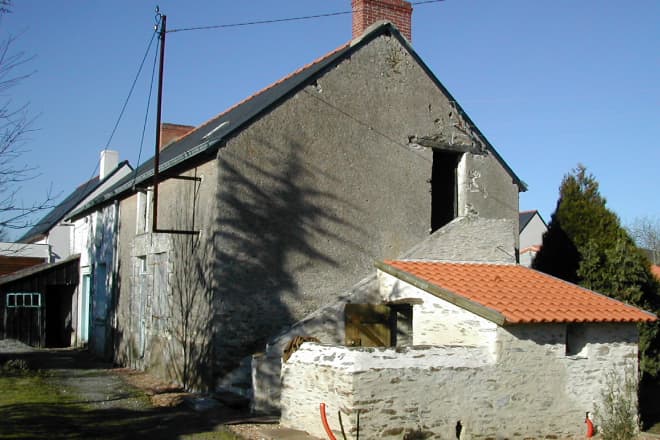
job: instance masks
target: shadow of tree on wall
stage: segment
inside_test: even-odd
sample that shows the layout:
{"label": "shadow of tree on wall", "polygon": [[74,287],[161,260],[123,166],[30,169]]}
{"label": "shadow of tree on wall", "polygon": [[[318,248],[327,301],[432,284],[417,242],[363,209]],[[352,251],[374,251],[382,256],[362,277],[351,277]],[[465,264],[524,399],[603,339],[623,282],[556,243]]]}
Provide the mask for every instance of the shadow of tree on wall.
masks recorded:
{"label": "shadow of tree on wall", "polygon": [[245,159],[229,150],[221,150],[218,160],[219,169],[215,248],[214,288],[215,292],[214,341],[217,375],[221,376],[235,367],[244,356],[264,350],[266,341],[302,316],[295,316],[293,306],[300,313],[300,305],[318,292],[304,292],[305,286],[301,286],[301,274],[306,272],[312,276],[325,270],[340,267],[343,263],[330,256],[326,246],[335,245],[358,248],[334,231],[339,228],[357,230],[329,210],[327,206],[341,206],[347,209],[355,209],[329,192],[314,186],[314,170],[301,158],[302,146],[290,141],[285,151],[278,151],[275,146],[266,141],[260,141],[256,154],[264,156],[254,160]]}
{"label": "shadow of tree on wall", "polygon": [[171,258],[176,262],[171,269],[170,282],[170,295],[168,301],[171,338],[168,339],[167,346],[169,359],[168,365],[168,374],[187,389],[205,390],[211,387],[212,371],[212,305],[211,270],[209,263],[212,256],[210,243],[201,242],[199,235],[173,235],[171,243]]}

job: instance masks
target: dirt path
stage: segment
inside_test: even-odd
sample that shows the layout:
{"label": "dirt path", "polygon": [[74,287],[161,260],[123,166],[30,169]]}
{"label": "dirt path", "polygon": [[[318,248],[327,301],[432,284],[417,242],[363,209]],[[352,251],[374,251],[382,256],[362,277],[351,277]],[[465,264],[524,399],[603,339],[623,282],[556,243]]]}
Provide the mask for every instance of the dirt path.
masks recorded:
{"label": "dirt path", "polygon": [[144,374],[124,369],[113,369],[111,365],[93,360],[86,351],[73,349],[42,350],[32,348],[12,340],[0,340],[0,367],[12,360],[13,369],[0,370],[2,389],[0,396],[0,438],[73,438],[119,439],[124,438],[180,438],[235,439],[223,425],[246,416],[245,412],[218,405],[206,411],[197,411],[183,401],[198,402],[194,396],[185,394]]}

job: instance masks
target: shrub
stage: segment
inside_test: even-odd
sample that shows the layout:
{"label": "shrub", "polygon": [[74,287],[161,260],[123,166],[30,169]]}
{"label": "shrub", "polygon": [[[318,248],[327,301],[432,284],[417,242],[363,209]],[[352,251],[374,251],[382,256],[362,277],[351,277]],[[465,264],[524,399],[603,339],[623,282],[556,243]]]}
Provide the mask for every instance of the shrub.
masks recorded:
{"label": "shrub", "polygon": [[621,375],[612,370],[606,375],[604,388],[601,397],[601,403],[596,409],[599,432],[604,440],[631,440],[636,438],[639,431],[639,422],[637,412],[637,376],[634,367],[626,367]]}

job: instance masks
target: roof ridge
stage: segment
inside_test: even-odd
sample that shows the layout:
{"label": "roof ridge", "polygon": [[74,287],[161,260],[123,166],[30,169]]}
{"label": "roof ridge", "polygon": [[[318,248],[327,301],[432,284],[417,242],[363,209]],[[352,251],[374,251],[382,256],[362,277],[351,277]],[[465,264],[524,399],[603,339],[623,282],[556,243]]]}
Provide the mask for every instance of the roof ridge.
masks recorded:
{"label": "roof ridge", "polygon": [[235,103],[226,109],[205,121],[187,133],[176,139],[177,140],[169,145],[172,145],[203,128],[225,115],[229,113],[236,108],[264,93],[289,79],[302,72],[325,60],[340,51],[345,49],[350,46],[350,41],[342,45],[321,56],[290,73],[243,99]]}

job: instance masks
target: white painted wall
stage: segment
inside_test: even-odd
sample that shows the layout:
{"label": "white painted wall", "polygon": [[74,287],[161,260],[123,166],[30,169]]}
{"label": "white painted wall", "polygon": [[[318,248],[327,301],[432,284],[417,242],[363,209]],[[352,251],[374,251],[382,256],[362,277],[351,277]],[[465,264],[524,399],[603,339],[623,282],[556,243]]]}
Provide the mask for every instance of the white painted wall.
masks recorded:
{"label": "white painted wall", "polygon": [[451,345],[458,345],[484,348],[494,358],[496,349],[497,325],[481,317],[431,294],[380,270],[376,270],[380,287],[380,292],[383,302],[408,302],[413,304],[413,345],[432,345],[436,346]]}
{"label": "white painted wall", "polygon": [[34,244],[30,244],[10,242],[0,242],[0,255],[4,256],[40,258],[48,259],[50,254],[50,248],[46,243]]}

